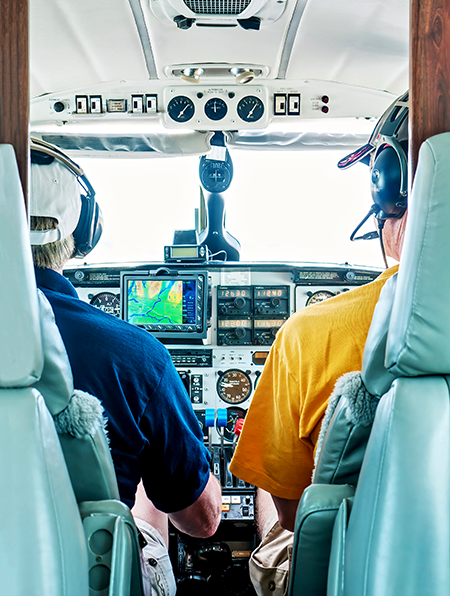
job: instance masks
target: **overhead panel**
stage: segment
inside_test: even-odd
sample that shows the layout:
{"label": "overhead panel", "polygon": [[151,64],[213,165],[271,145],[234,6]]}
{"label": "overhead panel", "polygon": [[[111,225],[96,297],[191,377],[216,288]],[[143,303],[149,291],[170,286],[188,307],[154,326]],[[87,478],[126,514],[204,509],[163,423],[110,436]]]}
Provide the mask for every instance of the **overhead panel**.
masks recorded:
{"label": "overhead panel", "polygon": [[[157,17],[151,8],[153,0],[147,0],[151,4],[143,3],[142,5],[146,18],[153,48],[158,77],[164,80],[168,66],[181,64],[222,66],[240,64],[258,65],[265,68],[267,78],[275,78],[284,38],[288,27],[295,0],[287,0],[285,10],[277,20],[267,25],[262,18],[260,30],[246,30],[239,26],[199,26],[195,24],[185,30],[179,29],[169,14],[173,17],[172,4],[155,2],[161,11],[164,7],[167,13],[166,18],[162,18],[159,12]],[[178,1],[184,5],[184,0]]]}

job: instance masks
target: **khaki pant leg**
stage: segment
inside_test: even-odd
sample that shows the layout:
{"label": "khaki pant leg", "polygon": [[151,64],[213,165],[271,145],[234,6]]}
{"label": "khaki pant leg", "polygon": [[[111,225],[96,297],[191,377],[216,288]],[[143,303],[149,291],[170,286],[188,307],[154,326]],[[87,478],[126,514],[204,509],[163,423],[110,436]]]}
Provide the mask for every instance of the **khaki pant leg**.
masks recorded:
{"label": "khaki pant leg", "polygon": [[250,577],[258,596],[286,596],[288,588],[290,566],[292,554],[294,534],[282,528],[277,520],[272,520],[262,539],[261,543],[253,552],[250,559],[249,564]]}

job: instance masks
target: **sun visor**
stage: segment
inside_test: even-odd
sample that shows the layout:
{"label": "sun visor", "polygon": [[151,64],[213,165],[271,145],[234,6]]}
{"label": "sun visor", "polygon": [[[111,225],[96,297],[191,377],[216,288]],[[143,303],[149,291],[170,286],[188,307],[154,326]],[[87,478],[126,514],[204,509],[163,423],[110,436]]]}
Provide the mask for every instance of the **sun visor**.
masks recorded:
{"label": "sun visor", "polygon": [[168,134],[153,133],[142,135],[124,134],[120,135],[74,134],[61,135],[55,134],[42,134],[38,135],[42,140],[57,146],[61,150],[70,154],[74,154],[78,157],[104,157],[107,152],[109,158],[152,158],[171,157],[188,155],[200,156],[208,153],[211,149],[210,140],[213,133],[188,132],[190,133]]}
{"label": "sun visor", "polygon": [[358,147],[367,140],[367,135],[361,134],[328,133],[306,132],[299,133],[283,132],[246,131],[240,132],[226,133],[226,143],[228,147],[256,150],[266,150],[309,151],[329,149],[350,149]]}

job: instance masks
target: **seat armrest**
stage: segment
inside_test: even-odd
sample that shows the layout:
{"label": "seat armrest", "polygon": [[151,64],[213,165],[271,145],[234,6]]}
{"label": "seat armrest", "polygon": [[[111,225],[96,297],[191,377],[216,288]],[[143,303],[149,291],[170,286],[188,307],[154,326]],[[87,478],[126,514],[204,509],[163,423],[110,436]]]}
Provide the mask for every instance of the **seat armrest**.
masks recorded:
{"label": "seat armrest", "polygon": [[296,518],[289,590],[288,596],[326,596],[327,588],[327,579],[333,529],[337,513],[343,500],[353,496],[355,491],[354,487],[349,485],[331,485],[313,484],[306,489],[299,504]]}

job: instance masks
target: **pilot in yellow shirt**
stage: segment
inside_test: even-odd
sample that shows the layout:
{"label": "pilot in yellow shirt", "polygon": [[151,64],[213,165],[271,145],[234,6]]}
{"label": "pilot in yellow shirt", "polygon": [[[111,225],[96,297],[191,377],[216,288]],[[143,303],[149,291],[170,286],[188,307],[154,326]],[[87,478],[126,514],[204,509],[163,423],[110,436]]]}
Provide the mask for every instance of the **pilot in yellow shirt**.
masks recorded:
{"label": "pilot in yellow shirt", "polygon": [[385,271],[374,281],[302,310],[291,316],[278,333],[264,368],[251,403],[230,469],[234,475],[265,490],[278,497],[295,500],[300,498],[305,488],[310,485],[313,468],[313,453],[329,398],[338,378],[348,372],[361,370],[364,347],[376,303],[383,285],[398,269],[398,265]]}

